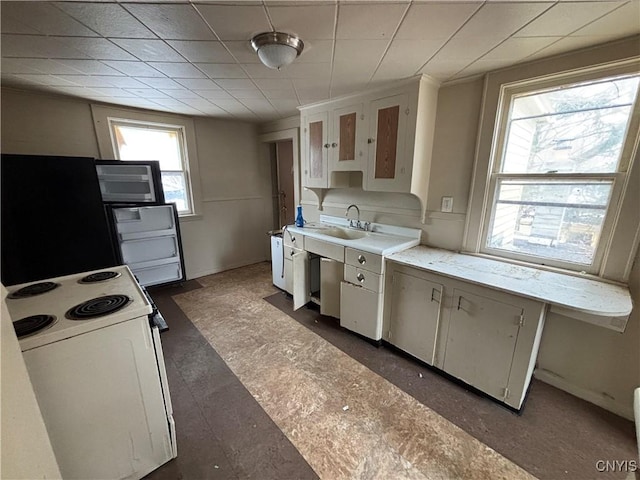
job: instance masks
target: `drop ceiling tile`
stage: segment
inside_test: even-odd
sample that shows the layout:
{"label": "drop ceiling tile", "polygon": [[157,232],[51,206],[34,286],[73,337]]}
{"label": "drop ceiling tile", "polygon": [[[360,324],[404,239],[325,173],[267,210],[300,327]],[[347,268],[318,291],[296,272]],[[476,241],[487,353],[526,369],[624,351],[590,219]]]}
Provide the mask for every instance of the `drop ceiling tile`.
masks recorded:
{"label": "drop ceiling tile", "polygon": [[260,61],[256,53],[251,46],[249,40],[242,40],[234,41],[228,40],[223,42],[237,61],[239,63],[245,64],[248,63],[255,63],[260,64]]}
{"label": "drop ceiling tile", "polygon": [[627,3],[623,6],[575,32],[571,35],[580,36],[596,36],[613,38],[619,38],[640,33],[640,1],[635,0]]}
{"label": "drop ceiling tile", "polygon": [[392,35],[395,31],[407,7],[405,4],[371,4],[364,7],[361,5],[349,5],[339,4],[338,23],[336,35],[336,39],[391,39]]}
{"label": "drop ceiling tile", "polygon": [[230,100],[224,100],[214,101],[215,105],[231,113],[238,114],[252,114],[252,112],[244,105],[238,101],[234,99]]}
{"label": "drop ceiling tile", "polygon": [[337,40],[334,64],[333,78],[347,76],[359,77],[360,81],[363,77],[369,78],[377,67],[388,44],[388,40]]}
{"label": "drop ceiling tile", "polygon": [[[2,14],[0,17],[0,31],[5,34],[17,34],[38,35],[42,33],[39,31],[25,24],[16,18],[11,16],[7,14]],[[6,1],[2,3],[5,5]],[[1,8],[4,10],[5,6]]]}
{"label": "drop ceiling tile", "polygon": [[101,77],[82,75],[66,75],[58,75],[57,77],[65,80],[71,83],[82,86],[87,87],[109,87],[114,86],[107,80],[105,80],[105,77]]}
{"label": "drop ceiling tile", "polygon": [[150,61],[177,62],[184,61],[184,58],[169,46],[163,40],[143,39],[113,39],[113,42],[139,59],[143,61]]}
{"label": "drop ceiling tile", "polygon": [[451,37],[473,14],[484,2],[476,2],[464,3],[450,2],[448,3],[437,3],[413,4],[410,8],[397,33],[395,39],[408,40],[445,40]]}
{"label": "drop ceiling tile", "polygon": [[328,86],[326,89],[304,88],[298,89],[298,95],[300,99],[301,104],[305,105],[317,102],[323,100],[327,99],[329,94]]}
{"label": "drop ceiling tile", "polygon": [[493,71],[507,66],[513,64],[513,61],[498,59],[487,59],[483,58],[477,61],[476,61],[451,77],[453,79],[458,79],[485,73]]}
{"label": "drop ceiling tile", "polygon": [[216,82],[219,86],[228,91],[235,90],[257,90],[252,80],[248,79],[217,79]]}
{"label": "drop ceiling tile", "polygon": [[256,34],[263,32],[271,31],[271,27],[269,23],[263,7],[259,6],[235,5],[198,5],[197,8],[221,40],[241,40],[248,41]]}
{"label": "drop ceiling tile", "polygon": [[504,61],[514,63],[519,61],[554,43],[562,37],[511,37],[481,58],[480,60],[484,62],[492,62],[504,63]]}
{"label": "drop ceiling tile", "polygon": [[181,101],[174,98],[164,98],[162,99],[155,99],[153,100],[154,102],[167,107],[186,107],[185,103]]}
{"label": "drop ceiling tile", "polygon": [[69,2],[57,2],[55,5],[67,13],[104,37],[125,38],[156,38],[156,35],[147,28],[120,5],[112,3],[91,3]]}
{"label": "drop ceiling tile", "polygon": [[330,63],[294,63],[288,66],[285,71],[286,76],[292,79],[329,79],[331,74]]}
{"label": "drop ceiling tile", "polygon": [[221,42],[215,41],[168,41],[168,43],[184,57],[191,62],[226,63],[234,63],[235,61]]}
{"label": "drop ceiling tile", "polygon": [[215,102],[217,100],[233,100],[233,97],[228,93],[222,90],[195,90],[194,92],[198,94],[199,96],[210,100]]}
{"label": "drop ceiling tile", "polygon": [[125,90],[138,96],[142,98],[151,99],[157,99],[170,98],[164,93],[159,91],[152,88],[141,88],[139,89],[125,89]]}
{"label": "drop ceiling tile", "polygon": [[297,108],[301,105],[295,100],[281,99],[276,100],[272,100],[271,102],[273,106],[276,110],[282,114],[294,115],[299,113]]}
{"label": "drop ceiling tile", "polygon": [[273,112],[274,108],[268,100],[264,99],[242,99],[241,102],[245,106],[256,113]]}
{"label": "drop ceiling tile", "polygon": [[3,58],[1,64],[2,73],[9,73],[18,74],[22,73],[41,74],[79,74],[80,72],[68,66],[53,60],[45,59],[23,58]]}
{"label": "drop ceiling tile", "polygon": [[127,4],[125,8],[142,22],[155,33],[162,38],[166,39],[187,40],[214,40],[215,37],[192,5],[186,4],[182,5],[174,4],[152,4]]}
{"label": "drop ceiling tile", "polygon": [[[532,37],[535,36],[565,36],[615,9],[625,2],[603,2],[578,2],[560,3],[555,5],[550,9],[517,32],[516,36]],[[636,23],[640,25],[640,17],[636,17]]]}
{"label": "drop ceiling tile", "polygon": [[261,91],[256,88],[251,89],[228,89],[228,92],[235,98],[240,100],[249,99],[258,99],[265,100],[265,95]]}
{"label": "drop ceiling tile", "polygon": [[91,91],[97,95],[107,97],[113,97],[128,98],[137,97],[134,93],[120,88],[110,87],[92,87]]}
{"label": "drop ceiling tile", "polygon": [[293,64],[288,66],[279,71],[274,69],[271,69],[265,66],[261,63],[242,64],[242,68],[246,71],[246,73],[250,78],[255,79],[284,79],[289,77],[289,72],[291,68],[296,62]]}
{"label": "drop ceiling tile", "polygon": [[164,77],[165,75],[152,67],[142,62],[136,61],[105,61],[102,62],[129,76],[134,77]]}
{"label": "drop ceiling tile", "polygon": [[44,75],[24,74],[15,75],[16,78],[23,79],[29,82],[37,84],[55,86],[78,86],[77,84],[62,77],[63,76],[51,75]]}
{"label": "drop ceiling tile", "polygon": [[378,69],[375,74],[374,79],[379,80],[388,80],[396,78],[403,78],[415,75],[442,45],[442,40],[416,40],[394,39],[389,49],[386,53]]}
{"label": "drop ceiling tile", "polygon": [[216,83],[209,79],[177,79],[176,81],[183,86],[188,89],[195,90],[222,90]]}
{"label": "drop ceiling tile", "polygon": [[285,90],[263,90],[264,95],[271,100],[279,100],[277,101],[286,100],[293,100],[297,101],[296,93],[291,89],[287,89]]}
{"label": "drop ceiling tile", "polygon": [[182,63],[149,62],[149,65],[165,74],[173,79],[184,78],[198,79],[199,78],[206,78],[206,76],[197,68],[191,64],[183,62],[184,63]]}
{"label": "drop ceiling tile", "polygon": [[104,82],[119,88],[146,88],[147,85],[133,78],[127,76],[123,76],[117,77],[113,76],[105,77],[98,76],[94,78],[101,78]]}
{"label": "drop ceiling tile", "polygon": [[289,91],[293,93],[293,88],[292,81],[286,77],[282,79],[256,79],[254,82],[260,89],[265,90],[274,90]]}
{"label": "drop ceiling tile", "polygon": [[197,109],[202,108],[206,108],[210,106],[212,106],[211,102],[203,98],[187,98],[189,99],[185,99],[181,100],[183,103]]}
{"label": "drop ceiling tile", "polygon": [[6,16],[36,30],[41,33],[47,35],[58,35],[87,37],[98,36],[98,34],[57,8],[52,3],[44,2],[2,2],[2,17]]}
{"label": "drop ceiling tile", "polygon": [[170,89],[166,89],[160,88],[159,90],[169,96],[176,99],[199,98],[199,95],[192,91],[184,88]]}
{"label": "drop ceiling tile", "polygon": [[50,58],[54,59],[67,58],[89,58],[87,55],[72,47],[59,42],[56,38],[43,36],[25,35],[2,34],[1,39],[1,45],[2,57]]}
{"label": "drop ceiling tile", "polygon": [[304,40],[304,48],[302,53],[295,61],[298,63],[326,63],[331,62],[333,51],[333,40],[309,40],[308,42]]}
{"label": "drop ceiling tile", "polygon": [[144,83],[147,86],[158,89],[178,89],[182,88],[180,84],[169,78],[158,77],[154,77],[146,78],[138,77],[139,81]]}
{"label": "drop ceiling tile", "polygon": [[236,64],[222,64],[202,63],[198,63],[195,65],[213,79],[224,78],[246,78],[247,76],[242,68]]}
{"label": "drop ceiling tile", "polygon": [[306,4],[304,5],[280,6],[272,6],[268,7],[268,11],[276,31],[280,31],[295,34],[305,41],[305,38],[316,39],[332,39],[333,37],[336,6],[331,4],[321,5],[314,5]]}
{"label": "drop ceiling tile", "polygon": [[[83,52],[85,55],[97,60],[137,60],[134,56],[124,50],[107,39],[101,38],[87,38],[55,37],[55,41],[56,41],[75,51]],[[66,58],[82,58],[84,57],[68,57]],[[60,59],[65,57],[56,57]],[[50,37],[53,41],[54,37]]]}
{"label": "drop ceiling tile", "polygon": [[124,75],[119,71],[114,69],[96,60],[83,60],[63,59],[58,62],[80,72],[89,75],[121,76]]}
{"label": "drop ceiling tile", "polygon": [[527,60],[532,60],[560,54],[579,49],[603,43],[612,39],[611,37],[589,36],[571,36],[567,37],[563,37],[556,42],[528,57]]}
{"label": "drop ceiling tile", "polygon": [[331,98],[334,98],[355,93],[359,92],[367,88],[368,84],[366,83],[351,83],[340,86],[332,87],[331,94]]}
{"label": "drop ceiling tile", "polygon": [[420,73],[426,74],[440,81],[445,81],[468,66],[472,62],[464,59],[455,59],[451,60],[443,59],[437,59],[429,62],[426,66],[421,69]]}

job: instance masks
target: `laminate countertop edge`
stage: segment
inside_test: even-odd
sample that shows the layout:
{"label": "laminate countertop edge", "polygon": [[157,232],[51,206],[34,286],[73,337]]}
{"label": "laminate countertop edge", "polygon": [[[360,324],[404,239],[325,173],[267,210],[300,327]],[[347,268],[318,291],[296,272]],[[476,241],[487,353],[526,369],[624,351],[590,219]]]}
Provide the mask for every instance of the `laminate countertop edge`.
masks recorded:
{"label": "laminate countertop edge", "polygon": [[469,255],[420,245],[388,256],[387,260],[393,262],[513,294],[541,301],[550,305],[560,307],[565,314],[567,310],[598,317],[626,317],[631,313],[633,306],[630,292],[628,287],[580,277]]}

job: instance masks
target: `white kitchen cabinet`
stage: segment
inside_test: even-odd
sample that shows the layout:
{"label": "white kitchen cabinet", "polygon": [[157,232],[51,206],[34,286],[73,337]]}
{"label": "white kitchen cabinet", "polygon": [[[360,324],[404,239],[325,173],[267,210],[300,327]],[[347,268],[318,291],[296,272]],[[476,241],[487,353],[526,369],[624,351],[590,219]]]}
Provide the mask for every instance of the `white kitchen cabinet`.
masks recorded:
{"label": "white kitchen cabinet", "polygon": [[406,164],[409,160],[405,154],[408,117],[410,111],[408,107],[408,93],[377,99],[370,103],[370,118],[368,144],[368,163],[366,183],[366,190],[396,192],[410,190],[411,173]]}
{"label": "white kitchen cabinet", "polygon": [[425,279],[399,272],[395,272],[391,281],[390,304],[390,320],[389,341],[394,345],[430,365],[434,365],[436,351],[435,347],[440,319],[443,285]]}
{"label": "white kitchen cabinet", "polygon": [[294,311],[299,309],[310,301],[311,297],[311,292],[309,272],[309,253],[303,250],[302,252],[294,253],[292,257],[292,284],[293,306]]}
{"label": "white kitchen cabinet", "polygon": [[304,117],[302,122],[303,128],[303,186],[314,188],[324,188],[328,187],[328,158],[330,145],[328,142],[328,125],[329,113],[324,111]]}
{"label": "white kitchen cabinet", "polygon": [[386,293],[383,326],[385,339],[397,347],[461,380],[516,409],[521,408],[533,373],[546,311],[544,303],[414,268],[389,262],[385,285]]}
{"label": "white kitchen cabinet", "polygon": [[381,328],[382,324],[378,320],[380,313],[381,294],[347,282],[341,282],[341,296],[340,325],[345,328],[373,340],[379,340],[381,337]]}
{"label": "white kitchen cabinet", "polygon": [[392,87],[360,93],[301,107],[301,124],[303,128],[303,186],[315,188],[352,187],[354,177],[343,177],[344,172],[360,172],[363,190],[411,193],[421,200],[424,215],[430,180],[430,170],[439,83],[423,75],[396,84]]}

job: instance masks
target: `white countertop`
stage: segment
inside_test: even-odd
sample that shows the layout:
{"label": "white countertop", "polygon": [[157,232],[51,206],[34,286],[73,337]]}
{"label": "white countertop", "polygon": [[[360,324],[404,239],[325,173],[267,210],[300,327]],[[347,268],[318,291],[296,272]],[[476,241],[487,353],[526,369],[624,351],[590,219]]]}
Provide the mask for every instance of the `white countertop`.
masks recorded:
{"label": "white countertop", "polygon": [[628,288],[591,279],[543,270],[480,257],[427,247],[421,245],[389,256],[388,260],[484,286],[545,302],[549,304],[592,315],[610,317],[621,317],[630,315],[633,305]]}
{"label": "white countertop", "polygon": [[327,235],[322,232],[335,226],[348,230],[349,223],[347,219],[336,217],[321,215],[319,223],[307,223],[303,228],[292,225],[285,227],[292,233],[306,236],[375,254],[385,256],[419,245],[422,230],[374,223],[370,224],[370,231],[366,232],[364,237],[356,239],[347,239]]}

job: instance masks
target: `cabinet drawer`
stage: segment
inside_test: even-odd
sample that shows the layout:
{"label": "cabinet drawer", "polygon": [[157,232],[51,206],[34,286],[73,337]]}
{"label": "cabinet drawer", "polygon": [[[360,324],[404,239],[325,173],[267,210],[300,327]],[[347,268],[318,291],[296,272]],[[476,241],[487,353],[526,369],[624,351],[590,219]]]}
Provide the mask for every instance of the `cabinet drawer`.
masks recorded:
{"label": "cabinet drawer", "polygon": [[355,266],[361,269],[367,270],[378,274],[382,274],[382,256],[350,248],[345,248],[345,262],[346,264]]}
{"label": "cabinet drawer", "polygon": [[374,292],[382,292],[382,276],[351,265],[345,265],[345,281],[357,285],[359,285]]}
{"label": "cabinet drawer", "polygon": [[284,243],[285,247],[295,247],[299,249],[304,249],[304,235],[299,234],[286,231],[283,234]]}
{"label": "cabinet drawer", "polygon": [[308,236],[305,240],[304,250],[314,253],[320,256],[330,258],[340,262],[344,262],[344,248],[343,246],[315,239]]}

